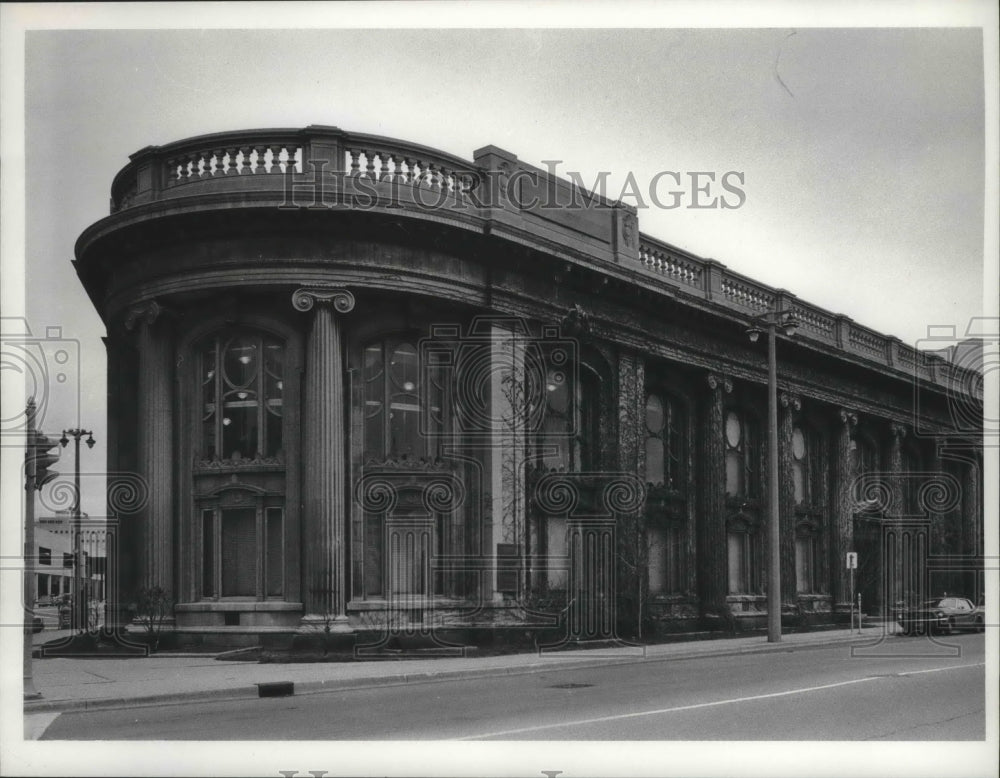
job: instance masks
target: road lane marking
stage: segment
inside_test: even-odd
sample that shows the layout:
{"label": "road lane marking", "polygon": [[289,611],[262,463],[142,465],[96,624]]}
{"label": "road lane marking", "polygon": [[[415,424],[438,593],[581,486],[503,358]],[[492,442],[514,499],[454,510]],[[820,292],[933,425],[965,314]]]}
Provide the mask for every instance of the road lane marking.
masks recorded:
{"label": "road lane marking", "polygon": [[[455,738],[457,740],[474,740],[512,735],[529,732],[598,723],[671,713],[780,697],[801,694],[880,680],[886,676],[867,676],[862,678],[834,683],[770,693],[694,704],[646,711],[641,711],[546,724]],[[892,677],[986,666],[984,662],[978,663],[904,672],[892,675]]]}

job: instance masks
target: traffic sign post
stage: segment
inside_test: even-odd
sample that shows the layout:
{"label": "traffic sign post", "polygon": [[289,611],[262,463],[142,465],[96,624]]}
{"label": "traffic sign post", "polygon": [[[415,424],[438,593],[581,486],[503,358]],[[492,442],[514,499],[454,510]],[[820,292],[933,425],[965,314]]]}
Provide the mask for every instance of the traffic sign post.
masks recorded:
{"label": "traffic sign post", "polygon": [[[850,600],[851,604],[850,629],[853,633],[854,623],[854,571],[857,567],[857,552],[848,552],[846,556],[846,566],[850,573]],[[858,616],[858,627],[859,635],[861,632],[861,622],[860,599],[859,597]]]}

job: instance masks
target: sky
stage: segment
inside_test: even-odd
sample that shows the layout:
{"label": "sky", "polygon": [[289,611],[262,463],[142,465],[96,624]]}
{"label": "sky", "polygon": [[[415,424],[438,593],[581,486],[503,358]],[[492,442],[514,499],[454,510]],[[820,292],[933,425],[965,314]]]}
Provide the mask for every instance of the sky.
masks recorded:
{"label": "sky", "polygon": [[[996,313],[996,257],[983,249],[996,241],[996,105],[983,74],[995,71],[996,45],[977,26],[983,17],[995,37],[995,9],[985,3],[874,3],[865,10],[850,4],[763,5],[644,3],[539,6],[516,2],[468,9],[454,4],[281,5],[189,4],[183,10],[114,6],[3,9],[21,15],[25,28],[8,38],[3,99],[5,229],[3,241],[4,317],[22,308],[34,334],[56,325],[79,350],[79,374],[63,389],[80,399],[57,403],[42,422],[47,433],[78,425],[93,429],[98,444],[83,454],[82,471],[101,472],[106,456],[103,326],[70,266],[75,240],[87,226],[107,215],[111,180],[137,149],[215,131],[322,124],[413,141],[470,159],[475,148],[496,144],[536,167],[558,159],[558,171],[591,182],[607,171],[606,195],[618,199],[630,177],[639,185],[621,199],[639,207],[639,230],[873,328],[919,346],[930,325],[955,325],[961,335],[971,317]],[[681,208],[657,207],[647,187],[662,171],[742,174],[744,201],[739,208],[690,208],[690,188]],[[96,516],[103,512],[103,494],[84,485],[83,509]],[[23,163],[23,190],[10,176]],[[987,186],[993,208],[983,209]]]}

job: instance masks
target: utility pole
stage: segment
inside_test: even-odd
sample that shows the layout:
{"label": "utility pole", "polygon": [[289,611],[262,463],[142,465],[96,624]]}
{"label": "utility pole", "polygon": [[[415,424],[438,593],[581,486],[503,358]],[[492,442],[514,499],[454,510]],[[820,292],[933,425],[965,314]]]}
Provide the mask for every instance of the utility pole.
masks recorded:
{"label": "utility pole", "polygon": [[776,360],[776,329],[780,326],[786,336],[791,336],[798,324],[790,310],[775,310],[756,317],[746,331],[751,342],[755,342],[766,332],[768,339],[768,485],[767,493],[768,507],[768,550],[767,625],[767,642],[781,642],[780,541],[780,519]]}

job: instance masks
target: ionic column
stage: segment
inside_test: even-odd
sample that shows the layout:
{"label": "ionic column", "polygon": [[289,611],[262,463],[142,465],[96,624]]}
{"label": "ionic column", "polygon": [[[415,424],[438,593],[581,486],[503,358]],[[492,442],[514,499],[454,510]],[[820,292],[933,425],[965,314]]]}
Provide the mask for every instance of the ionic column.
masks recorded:
{"label": "ionic column", "polygon": [[970,456],[963,469],[962,498],[962,554],[968,556],[975,556],[983,553],[981,537],[983,516],[982,485],[979,475],[981,471],[980,459],[975,456]]}
{"label": "ionic column", "polygon": [[699,423],[699,449],[700,471],[703,475],[700,497],[701,515],[697,533],[698,587],[701,611],[729,618],[726,596],[728,589],[728,569],[725,490],[726,478],[724,440],[724,394],[732,390],[732,381],[710,373],[706,379],[708,388]]}
{"label": "ionic column", "polygon": [[[918,509],[921,513],[926,513],[926,518],[930,522],[929,553],[933,555],[946,553],[950,550],[945,546],[945,516],[943,512],[937,509],[939,506],[934,499],[922,496]],[[926,473],[923,479],[924,483],[934,482],[947,485],[947,476],[944,472],[943,463],[938,443],[935,439],[927,464]],[[933,585],[933,581],[928,582]]]}
{"label": "ionic column", "polygon": [[[643,605],[648,595],[648,542],[641,507],[636,511],[618,513],[616,530],[617,554],[618,634],[631,637],[640,635]],[[641,355],[629,352],[618,355],[618,468],[622,473],[635,474],[642,483],[645,470],[645,363]],[[693,560],[688,556],[688,571],[694,570]]]}
{"label": "ionic column", "polygon": [[851,574],[846,568],[846,554],[854,550],[853,526],[854,498],[852,489],[855,472],[852,454],[852,435],[858,419],[857,414],[841,408],[838,415],[840,424],[835,424],[833,439],[833,487],[832,516],[833,546],[835,550],[834,567],[836,572],[833,576],[835,610],[849,612],[851,607]]}
{"label": "ionic column", "polygon": [[303,527],[304,561],[303,582],[304,620],[332,621],[342,629],[346,628],[346,504],[345,479],[346,461],[344,428],[345,406],[343,378],[344,360],[338,314],[345,314],[353,310],[355,301],[352,293],[344,289],[310,287],[297,289],[292,296],[293,307],[300,312],[314,311],[307,341],[303,423]]}
{"label": "ionic column", "polygon": [[895,601],[901,597],[903,592],[901,553],[901,544],[897,535],[895,543],[887,544],[885,532],[885,522],[897,522],[907,511],[903,478],[907,477],[903,472],[903,443],[907,430],[903,424],[893,423],[890,426],[889,475],[891,498],[889,509],[883,517],[882,537],[880,541],[882,574],[882,581],[878,591],[878,608],[884,618],[889,615]]}
{"label": "ionic column", "polygon": [[[509,565],[517,570],[516,593],[526,591],[528,577],[525,470],[525,448],[527,416],[528,388],[525,370],[525,334],[509,323],[498,321],[491,324],[491,364],[493,368],[490,378],[491,414],[491,444],[484,457],[488,464],[492,525],[484,553],[493,558],[494,565],[488,598],[502,602],[504,590],[501,585],[510,586],[513,581],[501,581],[506,571],[501,567]],[[498,551],[504,545],[515,545],[517,557],[501,561]]]}
{"label": "ionic column", "polygon": [[794,415],[801,407],[801,400],[796,396],[782,391],[779,398],[779,459],[780,553],[781,601],[783,606],[795,607],[797,596],[795,548],[796,531],[796,520],[793,477],[792,472],[792,442],[794,423]]}
{"label": "ionic column", "polygon": [[145,479],[148,491],[148,502],[139,515],[142,543],[141,569],[134,580],[138,585],[149,587],[159,586],[172,597],[176,594],[174,587],[174,559],[173,536],[175,511],[173,473],[175,458],[173,439],[173,414],[172,393],[174,381],[173,337],[164,321],[164,309],[154,300],[130,308],[125,319],[125,328],[136,333],[138,360],[137,390],[138,398],[138,472]]}

